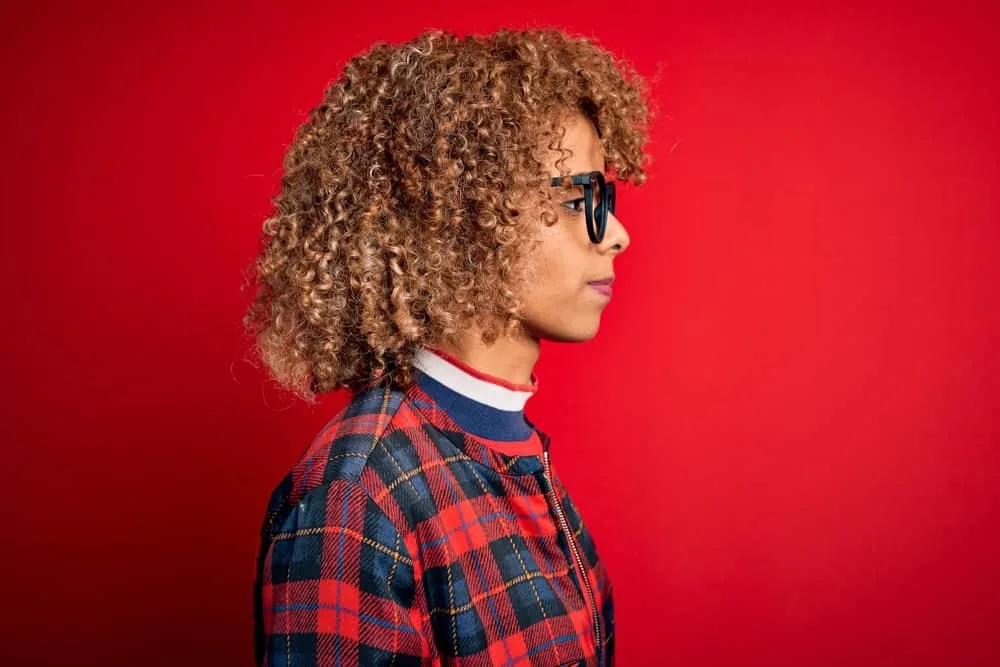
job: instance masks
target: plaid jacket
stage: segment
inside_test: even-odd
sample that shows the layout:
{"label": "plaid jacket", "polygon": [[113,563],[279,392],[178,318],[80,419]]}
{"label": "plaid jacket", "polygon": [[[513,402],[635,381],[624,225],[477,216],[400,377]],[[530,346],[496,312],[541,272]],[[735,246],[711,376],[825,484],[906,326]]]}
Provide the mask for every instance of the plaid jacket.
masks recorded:
{"label": "plaid jacket", "polygon": [[257,664],[303,667],[318,665],[545,665],[611,666],[615,640],[611,581],[576,507],[549,463],[549,437],[536,428],[544,446],[544,456],[509,456],[490,448],[462,429],[415,383],[405,390],[384,384],[362,391],[324,428],[272,494],[262,528],[255,586],[255,651]]}

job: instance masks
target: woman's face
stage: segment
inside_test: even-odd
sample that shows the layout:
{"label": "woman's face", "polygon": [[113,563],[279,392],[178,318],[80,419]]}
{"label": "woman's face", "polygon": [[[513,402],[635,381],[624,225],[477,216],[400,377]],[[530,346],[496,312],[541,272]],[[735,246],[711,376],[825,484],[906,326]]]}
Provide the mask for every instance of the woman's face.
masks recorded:
{"label": "woman's face", "polygon": [[[630,245],[629,236],[620,221],[609,211],[605,235],[600,244],[593,244],[588,235],[586,217],[583,207],[572,200],[583,198],[583,186],[575,186],[573,190],[562,188],[553,191],[559,219],[555,225],[547,226],[538,220],[539,244],[529,259],[528,278],[520,291],[525,313],[524,325],[526,332],[534,338],[557,341],[578,342],[592,339],[598,331],[601,314],[611,299],[607,287],[598,290],[591,282],[605,280],[614,276],[614,259]],[[606,171],[600,141],[592,123],[583,114],[575,114],[567,123],[563,146],[573,152],[563,163],[574,174]],[[560,176],[556,163],[559,153],[552,150],[550,168],[551,176]]]}

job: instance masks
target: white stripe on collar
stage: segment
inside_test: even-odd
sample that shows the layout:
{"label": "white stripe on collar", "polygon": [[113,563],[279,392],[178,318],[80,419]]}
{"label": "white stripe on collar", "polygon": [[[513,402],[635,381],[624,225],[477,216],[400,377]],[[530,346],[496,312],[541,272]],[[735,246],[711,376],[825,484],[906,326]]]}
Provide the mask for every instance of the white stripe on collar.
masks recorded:
{"label": "white stripe on collar", "polygon": [[417,347],[413,359],[413,365],[444,386],[479,403],[505,411],[521,411],[534,392],[514,390],[476,377],[423,347]]}

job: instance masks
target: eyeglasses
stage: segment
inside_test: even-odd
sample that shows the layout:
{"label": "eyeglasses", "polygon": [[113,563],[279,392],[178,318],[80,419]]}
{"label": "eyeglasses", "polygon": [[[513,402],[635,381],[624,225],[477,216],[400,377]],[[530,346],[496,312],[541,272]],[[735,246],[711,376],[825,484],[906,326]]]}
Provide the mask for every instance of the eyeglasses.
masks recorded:
{"label": "eyeglasses", "polygon": [[[600,243],[603,239],[606,229],[608,212],[614,213],[616,199],[615,182],[606,182],[602,171],[594,171],[587,173],[551,178],[551,186],[564,186],[564,179],[569,178],[572,185],[582,185],[583,189],[588,235],[593,243]],[[596,208],[594,193],[596,187],[598,198]]]}

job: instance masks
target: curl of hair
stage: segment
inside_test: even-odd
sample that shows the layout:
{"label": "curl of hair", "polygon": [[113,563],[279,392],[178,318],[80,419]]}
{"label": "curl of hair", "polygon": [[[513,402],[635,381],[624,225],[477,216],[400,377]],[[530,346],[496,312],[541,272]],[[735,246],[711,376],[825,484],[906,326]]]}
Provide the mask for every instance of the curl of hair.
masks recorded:
{"label": "curl of hair", "polygon": [[412,355],[417,345],[436,345],[476,326],[486,343],[516,331],[523,316],[517,294],[523,260],[531,251],[535,221],[556,222],[545,147],[560,152],[559,169],[570,151],[561,147],[561,120],[574,111],[583,113],[595,125],[609,172],[638,186],[646,180],[644,151],[652,109],[645,81],[626,63],[589,40],[544,28],[463,37],[433,29],[398,47],[380,41],[348,63],[298,130],[285,156],[273,213],[264,221],[259,253],[249,271],[255,297],[242,321],[267,369],[280,384],[311,403],[319,393],[345,388],[353,391],[389,379],[405,387],[413,380]]}

